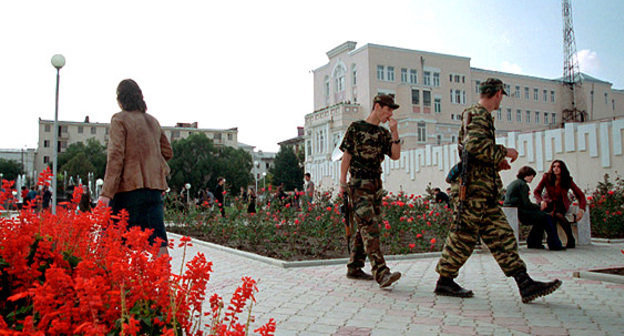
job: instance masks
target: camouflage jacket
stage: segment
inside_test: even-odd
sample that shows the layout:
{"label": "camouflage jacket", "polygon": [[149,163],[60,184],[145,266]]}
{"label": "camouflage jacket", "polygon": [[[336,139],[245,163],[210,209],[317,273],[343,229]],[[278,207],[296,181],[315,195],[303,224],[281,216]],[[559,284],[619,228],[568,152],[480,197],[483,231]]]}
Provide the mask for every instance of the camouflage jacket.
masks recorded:
{"label": "camouflage jacket", "polygon": [[[498,173],[498,165],[506,157],[506,148],[502,145],[497,145],[495,141],[495,134],[494,121],[492,115],[481,104],[476,104],[464,110],[462,116],[462,126],[459,133],[459,145],[466,135],[466,137],[463,143],[465,149],[469,154],[470,158],[468,164],[467,177],[468,185],[466,194],[468,198],[485,198],[498,200],[502,186],[502,182]],[[465,113],[471,113],[471,119],[468,125],[464,125],[467,119]]]}
{"label": "camouflage jacket", "polygon": [[385,159],[384,155],[391,155],[391,136],[389,131],[381,126],[370,124],[363,120],[352,123],[347,130],[343,140],[339,148],[344,152],[349,152],[352,156],[349,172],[352,176],[365,177],[379,175],[382,173],[381,162]]}

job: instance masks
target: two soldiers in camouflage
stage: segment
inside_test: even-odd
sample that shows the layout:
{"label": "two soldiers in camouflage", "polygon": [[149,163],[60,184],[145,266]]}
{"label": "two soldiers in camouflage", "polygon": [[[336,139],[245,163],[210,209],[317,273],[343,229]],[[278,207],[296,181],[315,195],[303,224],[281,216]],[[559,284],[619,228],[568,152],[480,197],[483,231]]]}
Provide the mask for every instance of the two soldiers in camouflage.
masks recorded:
{"label": "two soldiers in camouflage", "polygon": [[[347,266],[347,277],[353,279],[376,280],[382,288],[389,286],[401,277],[401,272],[391,272],[387,266],[380,248],[380,228],[381,220],[380,216],[383,193],[381,178],[382,169],[381,164],[386,154],[393,160],[398,160],[400,156],[400,141],[398,136],[397,121],[392,118],[393,111],[399,107],[391,95],[379,95],[374,99],[372,110],[366,120],[353,122],[349,127],[339,148],[343,151],[343,155],[340,170],[340,194],[349,196],[353,216],[358,229],[347,228],[349,242],[350,260]],[[372,276],[362,271],[367,254],[371,264]],[[378,124],[389,122],[390,132]],[[347,172],[351,174],[347,185]],[[353,221],[349,221],[349,225],[353,226]]]}
{"label": "two soldiers in camouflage", "polygon": [[[507,156],[513,162],[519,156],[516,150],[496,144],[494,122],[491,113],[499,108],[505,92],[502,81],[490,78],[480,85],[480,102],[463,111],[458,143],[463,151],[461,169],[462,185],[466,187],[460,194],[457,202],[453,222],[436,270],[440,275],[435,288],[435,294],[462,297],[472,297],[474,292],[463,288],[454,281],[459,270],[471,255],[477,240],[481,237],[505,274],[514,277],[518,285],[523,302],[527,303],[537,298],[554,292],[561,284],[560,279],[545,283],[535,281],[527,274],[526,265],[519,256],[514,234],[498,202],[502,183],[498,171],[511,168]],[[384,288],[401,278],[400,272],[390,272],[381,253],[379,241],[380,209],[382,195],[381,164],[386,154],[393,160],[400,159],[400,144],[396,120],[392,118],[392,112],[399,107],[391,95],[378,95],[373,102],[373,109],[366,120],[351,123],[339,148],[344,152],[340,172],[340,193],[348,193],[358,230],[349,236],[350,254],[347,277],[356,279],[375,280]],[[372,276],[361,271],[367,254],[371,263]],[[456,178],[452,178],[453,189],[457,191],[459,186]],[[378,124],[389,122],[390,132]],[[348,186],[346,180],[348,171],[351,175]]]}

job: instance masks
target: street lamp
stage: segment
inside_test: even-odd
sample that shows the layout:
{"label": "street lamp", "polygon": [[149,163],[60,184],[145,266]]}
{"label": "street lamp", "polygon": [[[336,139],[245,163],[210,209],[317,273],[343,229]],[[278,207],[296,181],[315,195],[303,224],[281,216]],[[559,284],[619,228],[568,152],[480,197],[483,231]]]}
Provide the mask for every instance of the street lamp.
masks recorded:
{"label": "street lamp", "polygon": [[190,198],[190,191],[191,185],[190,183],[186,183],[185,186],[187,193],[187,204],[191,205]]}
{"label": "street lamp", "polygon": [[263,188],[266,189],[266,172],[264,172],[262,173],[263,177]]}
{"label": "street lamp", "polygon": [[56,215],[57,191],[57,159],[59,147],[58,144],[58,110],[59,92],[60,74],[60,70],[65,64],[65,60],[64,56],[60,54],[57,54],[52,57],[51,62],[57,71],[56,82],[55,109],[54,127],[53,150],[52,161],[53,159],[53,175],[52,188],[53,186],[52,195],[52,213]]}

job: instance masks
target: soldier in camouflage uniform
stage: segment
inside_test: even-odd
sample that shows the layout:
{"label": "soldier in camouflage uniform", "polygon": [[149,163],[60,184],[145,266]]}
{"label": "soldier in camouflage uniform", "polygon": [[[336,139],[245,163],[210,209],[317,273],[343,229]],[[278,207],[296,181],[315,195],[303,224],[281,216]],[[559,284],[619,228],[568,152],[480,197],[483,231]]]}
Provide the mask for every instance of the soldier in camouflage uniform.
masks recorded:
{"label": "soldier in camouflage uniform", "polygon": [[[344,152],[341,164],[340,185],[340,193],[348,192],[357,229],[349,238],[350,252],[350,260],[347,266],[347,277],[354,279],[371,280],[375,279],[381,288],[389,286],[400,278],[401,274],[397,272],[391,272],[387,266],[380,248],[379,227],[381,223],[380,210],[383,193],[381,178],[381,163],[386,155],[395,160],[400,159],[400,141],[398,137],[397,121],[392,118],[392,112],[399,107],[391,95],[379,95],[374,98],[372,111],[366,120],[355,121],[349,126],[339,149]],[[373,276],[362,272],[367,254],[371,265]],[[390,132],[378,124],[389,122]],[[346,183],[347,172],[351,173],[349,184]]]}
{"label": "soldier in camouflage uniform", "polygon": [[[461,177],[465,183],[465,197],[462,201],[461,190],[455,204],[456,210],[451,228],[436,269],[440,276],[435,289],[435,294],[442,295],[464,297],[472,297],[473,293],[454,282],[459,270],[470,256],[480,235],[506,276],[513,276],[518,284],[523,303],[527,303],[538,297],[550,294],[561,285],[561,281],[557,280],[546,283],[535,281],[528,276],[525,264],[519,256],[518,249],[513,230],[508,223],[498,201],[502,184],[498,171],[511,168],[505,157],[510,157],[512,162],[519,156],[516,150],[496,144],[494,122],[491,112],[499,109],[505,91],[501,80],[490,78],[480,85],[481,96],[479,103],[468,108],[462,114],[462,126],[459,133],[459,144],[466,155],[462,155],[462,172]],[[453,189],[457,190],[457,180],[455,180]]]}

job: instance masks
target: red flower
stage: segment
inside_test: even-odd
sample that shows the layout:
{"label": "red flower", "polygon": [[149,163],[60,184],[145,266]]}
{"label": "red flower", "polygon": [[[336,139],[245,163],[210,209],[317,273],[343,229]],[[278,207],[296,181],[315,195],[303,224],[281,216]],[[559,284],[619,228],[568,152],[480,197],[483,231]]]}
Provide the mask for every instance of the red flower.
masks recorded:
{"label": "red flower", "polygon": [[435,244],[437,240],[435,239],[437,238],[432,238],[430,241],[431,244]]}
{"label": "red flower", "polygon": [[390,230],[391,228],[391,227],[388,220],[384,220],[384,222],[383,220],[384,226],[386,230]]}
{"label": "red flower", "polygon": [[414,249],[416,245],[413,243],[411,243],[408,245],[410,249]]}
{"label": "red flower", "polygon": [[419,232],[416,236],[416,238],[421,238],[424,236],[420,233]]}
{"label": "red flower", "polygon": [[615,192],[613,190],[609,190],[607,193],[610,195],[613,195]]}

